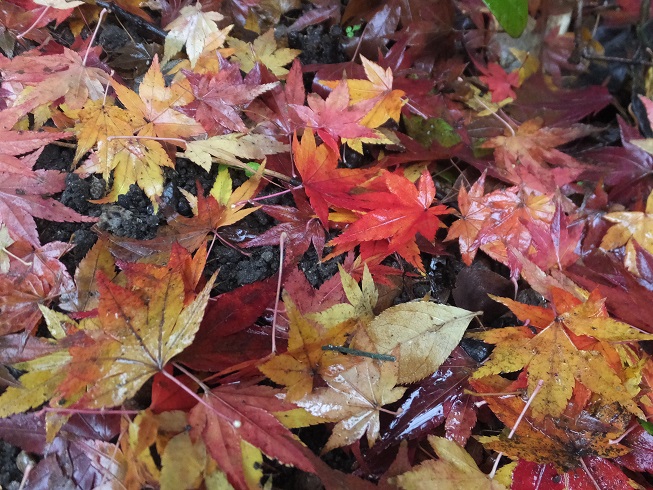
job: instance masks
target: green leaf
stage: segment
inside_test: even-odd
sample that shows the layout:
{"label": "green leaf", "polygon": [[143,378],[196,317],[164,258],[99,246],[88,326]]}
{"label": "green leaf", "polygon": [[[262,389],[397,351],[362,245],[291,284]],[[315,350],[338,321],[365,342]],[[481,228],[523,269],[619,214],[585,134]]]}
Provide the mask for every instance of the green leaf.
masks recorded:
{"label": "green leaf", "polygon": [[641,425],[646,432],[652,435],[653,435],[653,423],[643,419],[638,419],[639,424]]}
{"label": "green leaf", "polygon": [[506,32],[511,36],[516,38],[520,36],[524,30],[527,24],[528,14],[528,0],[482,0],[486,5]]}

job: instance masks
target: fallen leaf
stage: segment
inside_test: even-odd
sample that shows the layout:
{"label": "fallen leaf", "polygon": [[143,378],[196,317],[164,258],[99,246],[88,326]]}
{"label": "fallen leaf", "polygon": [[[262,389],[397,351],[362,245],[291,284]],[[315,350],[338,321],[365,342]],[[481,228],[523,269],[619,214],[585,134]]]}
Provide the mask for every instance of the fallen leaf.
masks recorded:
{"label": "fallen leaf", "polygon": [[271,29],[256,39],[251,44],[231,37],[228,38],[229,45],[234,48],[235,52],[234,56],[239,61],[241,69],[248,74],[252,70],[256,62],[261,62],[273,73],[278,77],[283,77],[289,73],[285,66],[292,62],[300,53],[300,50],[284,48],[278,48],[273,29]]}
{"label": "fallen leaf", "polygon": [[293,402],[300,400],[312,391],[315,384],[314,379],[319,376],[326,377],[333,377],[338,373],[345,370],[345,364],[341,355],[332,351],[325,351],[321,348],[326,345],[342,345],[355,327],[355,322],[344,320],[338,325],[327,330],[319,327],[316,323],[303,316],[296,308],[289,296],[284,295],[284,303],[289,320],[289,328],[288,349],[285,353],[277,355],[259,367],[260,371],[273,381],[287,387],[286,400]]}
{"label": "fallen leaf", "polygon": [[478,314],[451,306],[422,301],[397,305],[386,309],[369,324],[367,332],[378,353],[389,354],[398,351],[398,382],[402,384],[415,382],[435,372],[459,343],[470,321]]}
{"label": "fallen leaf", "polygon": [[[641,417],[641,411],[624,386],[625,373],[621,365],[617,367],[607,361],[605,351],[611,349],[609,342],[631,342],[653,338],[650,334],[640,333],[629,325],[608,317],[603,300],[597,290],[583,303],[567,292],[559,290],[554,295],[555,312],[546,308],[525,305],[506,298],[495,298],[509,308],[522,320],[528,320],[535,328],[535,332],[526,327],[506,327],[468,336],[496,345],[490,357],[474,374],[474,379],[494,374],[513,372],[523,369],[528,373],[528,393],[532,394],[540,380],[544,383],[531,405],[534,417],[541,420],[546,414],[556,418],[564,411],[572,395],[577,380],[593,392],[601,396],[605,404],[618,403],[632,413]],[[594,338],[602,343],[598,345],[590,344],[585,350],[576,346],[577,336]],[[601,347],[603,351],[593,350]]]}
{"label": "fallen leaf", "polygon": [[220,31],[216,23],[225,17],[219,13],[211,11],[202,13],[202,6],[199,2],[194,5],[186,5],[180,10],[179,15],[174,21],[165,26],[165,30],[169,31],[166,37],[164,45],[164,56],[161,62],[164,64],[180,51],[184,45],[192,68],[194,68],[211,35],[221,34],[225,39],[231,27]]}
{"label": "fallen leaf", "polygon": [[383,406],[396,401],[403,395],[405,388],[396,387],[397,377],[397,366],[390,362],[384,362],[379,366],[369,359],[365,359],[359,363],[334,377],[326,377],[325,380],[330,388],[319,388],[296,403],[313,415],[336,423],[331,436],[323,449],[324,453],[336,448],[352,444],[366,434],[369,446],[373,445],[379,434],[379,411]]}
{"label": "fallen leaf", "polygon": [[653,191],[648,195],[645,212],[630,211],[614,212],[606,214],[602,217],[607,220],[615,224],[609,228],[601,243],[601,248],[605,250],[612,250],[625,245],[626,253],[624,262],[628,270],[638,275],[635,245],[636,243],[650,253],[653,253],[653,234],[650,232],[653,228]]}
{"label": "fallen leaf", "polygon": [[398,487],[407,490],[425,490],[435,488],[446,490],[458,490],[462,488],[472,488],[482,490],[505,490],[506,487],[482,472],[470,454],[461,447],[457,443],[441,437],[429,436],[428,442],[439,457],[437,461],[427,460],[408,472],[393,478]]}

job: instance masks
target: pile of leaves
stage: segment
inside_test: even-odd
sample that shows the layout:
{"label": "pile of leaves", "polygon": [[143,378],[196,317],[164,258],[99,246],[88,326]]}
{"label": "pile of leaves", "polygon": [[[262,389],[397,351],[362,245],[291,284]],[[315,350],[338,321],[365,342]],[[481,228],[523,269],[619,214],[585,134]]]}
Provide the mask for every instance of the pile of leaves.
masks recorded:
{"label": "pile of leaves", "polygon": [[[314,1],[153,1],[7,0],[0,5],[0,223],[0,438],[23,450],[23,488],[300,488],[299,479],[329,488],[647,489],[653,472],[653,363],[649,341],[653,339],[653,92],[648,83],[651,47],[643,33],[650,13],[633,1],[571,3],[542,1],[507,12],[503,3],[468,0]],[[229,248],[244,256],[278,250],[279,272],[217,295],[215,249]],[[110,214],[129,195],[140,194],[157,230],[146,240],[112,232]],[[85,249],[44,237],[52,221],[92,234],[94,244]],[[291,45],[314,34],[335,42],[335,58],[317,61]],[[312,284],[303,273],[317,261],[339,271]],[[44,155],[54,148],[70,150],[70,160],[44,167]],[[70,199],[74,182],[95,190],[80,200]],[[195,176],[184,186],[170,177],[183,166]],[[109,43],[112,30],[132,39],[120,46]]]}

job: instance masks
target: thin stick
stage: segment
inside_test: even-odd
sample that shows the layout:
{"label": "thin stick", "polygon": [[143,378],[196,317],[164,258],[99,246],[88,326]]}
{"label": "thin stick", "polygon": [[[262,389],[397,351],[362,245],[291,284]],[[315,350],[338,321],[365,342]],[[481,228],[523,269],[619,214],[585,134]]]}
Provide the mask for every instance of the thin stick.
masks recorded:
{"label": "thin stick", "polygon": [[173,366],[188,376],[191,380],[195,382],[202,388],[205,393],[209,393],[210,391],[210,387],[209,387],[193,374],[186,369],[178,363],[174,362]]}
{"label": "thin stick", "polygon": [[28,267],[32,266],[33,262],[29,262],[17,256],[11,252],[6,248],[1,248],[0,251],[2,251],[11,257]]}
{"label": "thin stick", "polygon": [[477,102],[490,112],[490,114],[499,120],[503,124],[508,128],[511,133],[512,136],[515,136],[515,132],[511,125],[505,120],[500,116],[499,116],[497,112],[492,109],[486,104],[484,102],[480,97],[476,96],[475,95],[474,100]]}
{"label": "thin stick", "polygon": [[363,351],[356,349],[349,348],[342,346],[337,346],[329,344],[322,346],[322,351],[335,351],[343,354],[369,358],[383,361],[396,362],[396,357],[391,355],[375,353],[371,352]]}
{"label": "thin stick", "polygon": [[[237,163],[233,162],[226,162],[215,157],[211,157],[211,162],[216,163],[232,168],[240,169],[241,170],[252,171],[252,169],[245,164],[241,162]],[[295,185],[296,179],[293,178],[272,170],[264,169],[262,173],[267,176],[276,178]],[[188,156],[182,152],[177,152],[175,157],[186,159],[188,160]]]}
{"label": "thin stick", "polygon": [[276,324],[278,312],[278,307],[280,296],[282,281],[283,264],[284,256],[284,247],[287,236],[286,232],[282,232],[280,236],[280,259],[278,280],[276,293],[275,306],[273,315],[272,328],[272,355],[276,354]]}

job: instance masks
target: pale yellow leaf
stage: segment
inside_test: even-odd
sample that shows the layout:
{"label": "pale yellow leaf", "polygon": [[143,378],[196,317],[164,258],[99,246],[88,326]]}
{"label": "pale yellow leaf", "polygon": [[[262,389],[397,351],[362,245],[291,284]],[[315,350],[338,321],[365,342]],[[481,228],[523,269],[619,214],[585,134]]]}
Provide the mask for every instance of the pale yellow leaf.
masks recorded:
{"label": "pale yellow leaf", "polygon": [[367,330],[369,336],[379,353],[388,354],[398,352],[399,373],[398,378],[401,384],[415,382],[435,372],[459,343],[469,323],[477,314],[460,308],[427,302],[414,302],[394,306],[384,311],[371,322]]}

